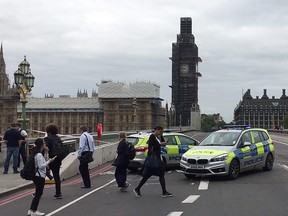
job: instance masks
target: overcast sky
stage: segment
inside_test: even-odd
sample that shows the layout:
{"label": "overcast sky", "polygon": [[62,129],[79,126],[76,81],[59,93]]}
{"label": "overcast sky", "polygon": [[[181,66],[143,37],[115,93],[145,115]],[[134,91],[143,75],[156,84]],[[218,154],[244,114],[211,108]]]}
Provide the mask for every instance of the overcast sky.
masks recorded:
{"label": "overcast sky", "polygon": [[86,89],[90,97],[93,89],[98,90],[96,84],[104,80],[119,81],[127,84],[139,81],[150,81],[160,85],[160,95],[166,102],[171,103],[171,90],[167,85],[171,85],[172,65],[169,59],[172,55],[172,43],[176,41],[176,37],[180,32],[180,17],[192,17],[192,32],[203,62],[199,64],[199,70],[203,76],[199,79],[199,103],[202,113],[210,114],[220,113],[226,122],[232,121],[234,109],[241,99],[243,93],[250,88],[252,97],[263,96],[263,89],[267,89],[268,96],[279,98],[282,93],[282,89],[287,89],[288,79],[287,75],[288,57],[288,0],[282,0],[200,0],[144,0],[24,0],[9,0],[0,2],[0,40],[3,44],[6,69],[12,83],[13,75],[25,54],[31,66],[32,73],[35,77],[35,86],[32,91],[32,97],[44,97],[45,93],[53,93],[56,98],[61,94],[68,94],[72,97],[76,97],[78,89]]}

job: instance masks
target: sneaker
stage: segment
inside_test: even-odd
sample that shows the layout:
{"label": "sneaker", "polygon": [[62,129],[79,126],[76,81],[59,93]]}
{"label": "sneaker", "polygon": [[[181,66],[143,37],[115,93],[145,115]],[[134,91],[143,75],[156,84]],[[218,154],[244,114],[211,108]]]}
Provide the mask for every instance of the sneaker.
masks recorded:
{"label": "sneaker", "polygon": [[31,211],[31,216],[42,216],[46,214],[37,210],[34,212]]}
{"label": "sneaker", "polygon": [[169,197],[171,197],[174,196],[170,193],[166,191],[166,193],[165,191],[162,195],[163,198]]}
{"label": "sneaker", "polygon": [[13,173],[13,174],[17,174],[21,172],[17,170],[16,169]]}
{"label": "sneaker", "polygon": [[4,171],[3,174],[8,174],[8,171]]}
{"label": "sneaker", "polygon": [[28,210],[27,215],[27,216],[31,216],[32,211],[30,210]]}
{"label": "sneaker", "polygon": [[142,197],[141,192],[140,194],[140,190],[134,189],[133,188],[133,192],[135,193],[135,196],[139,198]]}
{"label": "sneaker", "polygon": [[57,194],[53,196],[53,198],[58,199],[62,199],[62,194],[57,195]]}

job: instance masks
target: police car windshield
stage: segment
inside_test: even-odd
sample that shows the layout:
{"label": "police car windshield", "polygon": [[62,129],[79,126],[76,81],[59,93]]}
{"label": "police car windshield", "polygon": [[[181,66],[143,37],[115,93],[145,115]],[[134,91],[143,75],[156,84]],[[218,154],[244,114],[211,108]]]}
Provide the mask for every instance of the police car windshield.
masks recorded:
{"label": "police car windshield", "polygon": [[235,145],[239,136],[241,132],[242,131],[234,131],[236,132],[228,131],[224,131],[226,132],[220,131],[222,132],[215,132],[211,134],[206,138],[198,145],[203,146],[231,146]]}

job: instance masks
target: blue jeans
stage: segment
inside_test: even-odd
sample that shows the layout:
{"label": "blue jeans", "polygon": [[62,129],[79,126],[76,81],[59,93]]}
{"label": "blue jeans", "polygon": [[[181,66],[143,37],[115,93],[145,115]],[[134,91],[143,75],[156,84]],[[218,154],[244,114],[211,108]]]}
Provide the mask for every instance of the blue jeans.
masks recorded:
{"label": "blue jeans", "polygon": [[7,147],[7,153],[5,162],[4,167],[4,171],[7,172],[8,172],[9,168],[9,164],[12,156],[13,154],[13,168],[14,172],[17,171],[18,162],[19,148],[20,147]]}

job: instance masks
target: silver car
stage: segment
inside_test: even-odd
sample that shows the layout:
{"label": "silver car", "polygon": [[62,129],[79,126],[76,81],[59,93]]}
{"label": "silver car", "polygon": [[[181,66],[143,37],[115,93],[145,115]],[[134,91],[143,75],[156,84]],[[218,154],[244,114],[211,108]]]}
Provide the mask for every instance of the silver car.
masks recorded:
{"label": "silver car", "polygon": [[220,130],[212,133],[197,146],[183,154],[180,163],[181,171],[189,178],[199,175],[226,175],[231,179],[236,179],[240,172],[260,167],[268,171],[273,168],[274,156],[274,145],[267,131],[259,128],[250,128],[245,130],[226,129]]}

